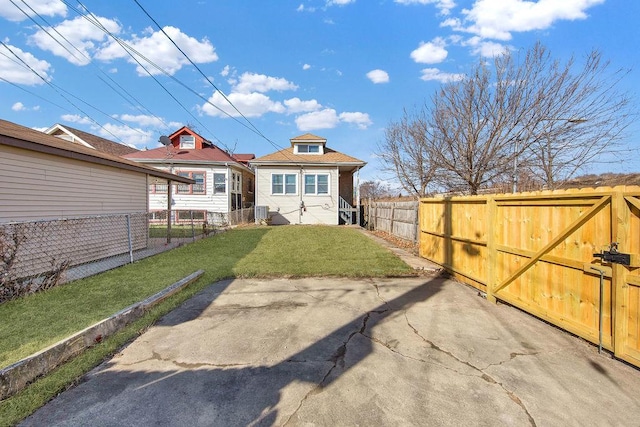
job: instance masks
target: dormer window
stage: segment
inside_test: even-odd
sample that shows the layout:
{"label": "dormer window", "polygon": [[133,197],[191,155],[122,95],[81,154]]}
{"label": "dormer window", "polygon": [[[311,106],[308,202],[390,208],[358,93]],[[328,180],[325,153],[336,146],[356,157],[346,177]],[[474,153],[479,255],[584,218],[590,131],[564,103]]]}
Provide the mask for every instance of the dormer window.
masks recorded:
{"label": "dormer window", "polygon": [[295,153],[298,154],[321,154],[321,149],[320,144],[296,144],[295,146],[296,150]]}
{"label": "dormer window", "polygon": [[180,138],[180,149],[195,149],[195,136],[191,135],[181,135]]}

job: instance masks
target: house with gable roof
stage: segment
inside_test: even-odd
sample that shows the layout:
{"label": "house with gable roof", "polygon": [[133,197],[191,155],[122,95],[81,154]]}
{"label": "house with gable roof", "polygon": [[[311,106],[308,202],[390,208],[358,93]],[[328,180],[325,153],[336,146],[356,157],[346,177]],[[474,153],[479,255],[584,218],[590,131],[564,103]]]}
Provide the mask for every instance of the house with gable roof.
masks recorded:
{"label": "house with gable roof", "polygon": [[124,156],[139,151],[138,149],[103,138],[65,125],[56,124],[43,132],[45,133],[85,147],[94,149],[107,154],[119,156]]}
{"label": "house with gable roof", "polygon": [[[185,126],[167,137],[169,142],[166,146],[127,154],[124,158],[195,180],[193,185],[178,184],[173,192],[172,203],[172,220],[176,223],[191,221],[191,214],[194,220],[214,224],[226,223],[230,212],[244,208],[252,207],[254,200],[254,174],[247,163],[256,156],[252,154],[231,154],[217,146],[189,128]],[[151,215],[151,220],[166,221],[168,198],[165,184],[152,184],[149,188],[149,208]]]}
{"label": "house with gable roof", "polygon": [[[272,224],[353,224],[356,220],[356,213],[359,209],[359,200],[354,194],[360,169],[367,163],[358,159],[329,148],[326,144],[327,139],[309,133],[290,139],[291,147],[251,160],[250,163],[254,168],[256,176],[256,210],[266,210]],[[260,218],[257,212],[256,219]]]}

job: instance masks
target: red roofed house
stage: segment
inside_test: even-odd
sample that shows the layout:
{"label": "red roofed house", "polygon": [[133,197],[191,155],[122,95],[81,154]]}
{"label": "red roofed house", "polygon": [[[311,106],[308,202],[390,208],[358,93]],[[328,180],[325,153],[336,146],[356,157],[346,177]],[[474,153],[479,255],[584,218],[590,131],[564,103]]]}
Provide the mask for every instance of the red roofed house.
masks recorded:
{"label": "red roofed house", "polygon": [[326,146],[326,139],[309,133],[290,139],[291,147],[250,161],[256,172],[256,219],[261,219],[258,211],[267,210],[272,224],[353,224],[356,219],[359,201],[354,195],[354,178],[366,163],[358,159],[336,151]]}
{"label": "red roofed house", "polygon": [[[221,149],[187,127],[183,127],[168,137],[170,144],[164,147],[127,154],[124,157],[130,160],[171,172],[177,175],[190,178],[197,182],[192,185],[179,184],[173,192],[172,214],[174,222],[190,221],[192,210],[194,220],[218,224],[228,222],[228,212],[253,206],[253,196],[254,174],[247,164],[255,155],[233,155]],[[153,220],[166,221],[167,200],[166,185],[160,184],[150,184],[149,209]]]}

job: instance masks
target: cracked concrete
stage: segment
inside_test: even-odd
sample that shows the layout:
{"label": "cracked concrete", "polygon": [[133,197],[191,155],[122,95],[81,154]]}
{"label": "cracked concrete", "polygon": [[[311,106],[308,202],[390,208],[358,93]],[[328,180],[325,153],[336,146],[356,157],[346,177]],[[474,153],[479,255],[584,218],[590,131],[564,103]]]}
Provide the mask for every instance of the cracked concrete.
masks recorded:
{"label": "cracked concrete", "polygon": [[87,375],[81,384],[63,393],[24,422],[24,426],[144,425],[237,426],[252,425],[438,425],[533,426],[636,425],[640,415],[640,371],[597,352],[597,348],[508,306],[494,305],[477,296],[477,291],[443,277],[425,277],[396,279],[372,279],[228,280],[214,284],[168,315],[113,358]]}

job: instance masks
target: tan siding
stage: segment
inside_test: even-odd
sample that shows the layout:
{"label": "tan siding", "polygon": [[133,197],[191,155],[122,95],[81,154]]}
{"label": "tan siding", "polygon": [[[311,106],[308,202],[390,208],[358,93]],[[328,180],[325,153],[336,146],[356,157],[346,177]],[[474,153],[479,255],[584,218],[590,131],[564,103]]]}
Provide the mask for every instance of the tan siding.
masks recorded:
{"label": "tan siding", "polygon": [[0,222],[62,218],[87,215],[146,211],[147,203],[146,175],[139,173],[84,162],[0,145],[0,177],[3,183],[0,189]]}

